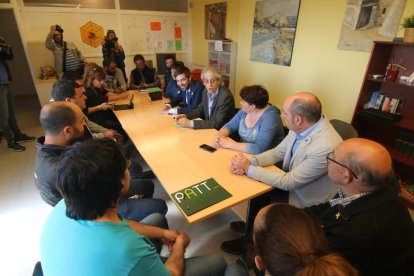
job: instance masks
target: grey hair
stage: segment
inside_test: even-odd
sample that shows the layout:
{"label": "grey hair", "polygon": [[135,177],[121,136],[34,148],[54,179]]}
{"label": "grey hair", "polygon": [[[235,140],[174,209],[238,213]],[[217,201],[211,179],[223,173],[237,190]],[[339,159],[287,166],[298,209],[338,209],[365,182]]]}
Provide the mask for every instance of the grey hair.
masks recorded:
{"label": "grey hair", "polygon": [[201,77],[204,81],[204,75],[208,72],[210,71],[216,79],[220,81],[222,79],[222,75],[220,73],[215,67],[211,66],[209,67],[205,67],[202,72],[201,75]]}
{"label": "grey hair", "polygon": [[314,101],[310,101],[299,98],[297,98],[293,101],[291,105],[290,110],[294,115],[299,115],[304,117],[309,122],[316,122],[321,118],[322,112],[322,107],[320,102],[318,98],[315,95],[315,99]]}

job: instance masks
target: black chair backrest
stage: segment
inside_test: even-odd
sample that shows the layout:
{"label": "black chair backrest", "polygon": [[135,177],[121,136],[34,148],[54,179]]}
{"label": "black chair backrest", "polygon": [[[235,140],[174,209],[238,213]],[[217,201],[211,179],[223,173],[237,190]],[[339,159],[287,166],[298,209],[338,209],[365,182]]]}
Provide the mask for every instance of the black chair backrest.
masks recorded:
{"label": "black chair backrest", "polygon": [[341,137],[344,141],[345,140],[352,138],[356,138],[358,137],[358,133],[356,129],[350,124],[341,120],[335,119],[331,119],[330,122]]}

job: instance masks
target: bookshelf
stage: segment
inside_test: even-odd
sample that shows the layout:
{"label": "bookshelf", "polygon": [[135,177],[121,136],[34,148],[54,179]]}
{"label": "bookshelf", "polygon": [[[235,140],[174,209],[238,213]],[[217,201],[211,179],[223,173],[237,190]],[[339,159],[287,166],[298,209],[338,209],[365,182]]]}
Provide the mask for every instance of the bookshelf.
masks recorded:
{"label": "bookshelf", "polygon": [[222,84],[230,89],[234,96],[236,92],[235,89],[236,69],[237,57],[237,44],[234,42],[223,42],[223,51],[215,51],[215,41],[208,41],[208,64],[215,67],[222,75]]}
{"label": "bookshelf", "polygon": [[[414,70],[414,43],[382,42],[376,41],[373,46],[355,109],[352,121],[352,125],[357,129],[359,136],[379,142],[388,149],[393,159],[395,172],[399,177],[414,184],[414,85],[400,80],[399,76],[410,76]],[[384,112],[380,109],[373,112],[364,108],[368,102],[370,102],[374,92],[378,92],[386,96],[404,101],[404,105],[401,110],[400,114],[392,114],[389,112]],[[391,60],[395,61],[407,68],[400,71],[397,80],[389,80],[384,77],[373,78],[373,75],[385,75],[388,63]],[[405,193],[402,197],[409,208],[414,209],[414,198]]]}

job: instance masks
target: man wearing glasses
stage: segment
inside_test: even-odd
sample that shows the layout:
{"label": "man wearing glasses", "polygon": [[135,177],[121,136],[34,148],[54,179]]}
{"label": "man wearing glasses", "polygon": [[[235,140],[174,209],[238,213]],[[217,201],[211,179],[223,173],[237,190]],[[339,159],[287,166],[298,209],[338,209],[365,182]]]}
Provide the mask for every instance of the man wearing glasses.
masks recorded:
{"label": "man wearing glasses", "polygon": [[[294,94],[288,97],[283,104],[282,115],[289,133],[278,146],[263,153],[249,158],[240,153],[233,158],[231,169],[234,174],[242,175],[244,174],[258,181],[271,185],[277,189],[256,198],[250,201],[249,217],[247,223],[247,229],[239,222],[233,222],[230,227],[237,232],[251,233],[252,223],[257,212],[263,207],[273,202],[280,202],[287,201],[296,207],[303,208],[326,202],[336,194],[336,186],[328,179],[327,172],[326,155],[334,149],[342,140],[327,118],[322,115],[322,108],[319,99],[312,93],[303,92]],[[232,254],[242,254],[242,243],[238,240],[223,242],[221,249]],[[283,172],[272,172],[262,167],[273,165],[283,160]]]}
{"label": "man wearing glasses", "polygon": [[[201,103],[194,109],[187,114],[181,114],[176,117],[177,122],[181,127],[199,129],[207,129],[214,128],[218,130],[234,116],[235,112],[235,104],[233,96],[229,89],[221,85],[221,75],[214,67],[204,69],[201,75],[205,88],[202,94]],[[203,120],[192,120],[200,117]]]}
{"label": "man wearing glasses", "polygon": [[414,267],[411,262],[414,258],[414,225],[406,207],[398,196],[396,182],[392,166],[392,161],[388,152],[382,145],[366,139],[357,138],[346,141],[338,145],[335,150],[327,155],[328,174],[330,178],[339,188],[337,195],[327,203],[305,208],[306,212],[316,219],[325,232],[331,250],[340,254],[359,270],[361,275],[414,275]]}

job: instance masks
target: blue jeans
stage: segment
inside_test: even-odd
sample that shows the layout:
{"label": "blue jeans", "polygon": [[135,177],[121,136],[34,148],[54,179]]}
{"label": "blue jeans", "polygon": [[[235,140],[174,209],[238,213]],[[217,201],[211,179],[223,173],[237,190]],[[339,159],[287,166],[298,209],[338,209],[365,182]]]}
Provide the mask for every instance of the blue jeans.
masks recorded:
{"label": "blue jeans", "polygon": [[[193,257],[185,259],[185,265],[184,276],[191,276],[195,275],[200,276],[222,276],[226,272],[227,264],[223,257],[219,255],[211,254],[213,255],[209,255],[197,257]],[[162,262],[165,263],[168,258],[160,256]]]}
{"label": "blue jeans", "polygon": [[20,135],[21,133],[16,120],[15,113],[14,101],[14,97],[10,88],[8,84],[0,84],[0,128],[2,129],[4,138],[6,139],[8,143],[12,142],[14,139],[14,137]]}
{"label": "blue jeans", "polygon": [[139,198],[152,198],[154,191],[154,185],[152,181],[153,180],[145,179],[133,179],[131,178],[130,184],[130,188],[127,194],[126,194],[122,197],[130,198],[128,197],[136,196]]}
{"label": "blue jeans", "polygon": [[168,212],[168,208],[164,200],[161,199],[147,198],[131,199],[123,197],[119,199],[118,212],[125,218],[137,221],[140,221],[152,214],[157,213],[164,215]]}

